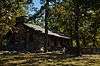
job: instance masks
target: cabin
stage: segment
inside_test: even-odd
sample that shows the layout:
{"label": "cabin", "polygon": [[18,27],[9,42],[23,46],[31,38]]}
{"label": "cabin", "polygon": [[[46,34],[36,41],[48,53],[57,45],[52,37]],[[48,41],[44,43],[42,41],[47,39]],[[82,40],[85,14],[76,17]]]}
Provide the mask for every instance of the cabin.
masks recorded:
{"label": "cabin", "polygon": [[[8,32],[7,37],[6,35],[7,39],[8,43],[7,41],[7,48],[6,46],[7,50],[9,50],[22,51],[26,51],[35,52],[39,50],[40,50],[41,47],[44,47],[46,39],[45,38],[45,29],[37,25],[30,23],[26,23],[21,19],[22,21],[19,20],[19,17],[17,21],[16,19],[16,23],[14,27],[12,27],[12,30]],[[70,37],[56,33],[52,32],[53,31],[48,30],[48,42],[47,46],[46,46],[49,51],[56,50],[60,50],[65,47],[66,49],[69,45],[69,41]]]}

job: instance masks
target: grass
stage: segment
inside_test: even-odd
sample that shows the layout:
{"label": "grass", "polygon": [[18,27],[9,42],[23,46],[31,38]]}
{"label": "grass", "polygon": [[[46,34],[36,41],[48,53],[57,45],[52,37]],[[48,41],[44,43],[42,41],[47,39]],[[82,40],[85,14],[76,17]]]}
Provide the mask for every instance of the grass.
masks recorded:
{"label": "grass", "polygon": [[21,53],[17,54],[1,54],[0,57],[0,66],[100,66],[100,55],[84,55],[81,57],[74,57],[68,58],[67,56],[60,54],[48,54],[34,53]]}

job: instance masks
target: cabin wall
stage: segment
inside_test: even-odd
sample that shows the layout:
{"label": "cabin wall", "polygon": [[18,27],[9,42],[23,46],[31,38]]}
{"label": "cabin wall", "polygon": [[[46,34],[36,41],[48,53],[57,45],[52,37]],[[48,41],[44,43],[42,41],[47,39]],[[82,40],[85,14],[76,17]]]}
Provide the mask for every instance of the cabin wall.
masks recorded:
{"label": "cabin wall", "polygon": [[34,51],[39,50],[42,46],[43,48],[44,42],[44,38],[43,40],[44,36],[41,32],[40,32],[33,30],[31,31],[30,29],[30,31],[26,33],[28,34],[27,37],[28,37],[27,40],[27,46],[26,47],[28,51]]}
{"label": "cabin wall", "polygon": [[[24,50],[26,42],[24,41],[26,41],[25,38],[26,38],[24,33],[26,33],[26,30],[25,30],[23,25],[21,24],[17,24],[19,25],[14,25],[16,26],[11,29],[13,30],[9,32],[11,32],[11,34],[8,40],[10,41],[7,43],[7,49],[10,50],[18,50],[16,51]],[[21,47],[21,48],[20,49],[20,47]]]}
{"label": "cabin wall", "polygon": [[[40,48],[44,46],[45,42],[44,44],[45,40],[45,34],[40,31],[35,30],[32,28],[28,28],[30,27],[23,25],[25,24],[18,24],[13,28],[12,32],[12,36],[11,34],[9,42],[7,45],[7,48],[10,50],[23,51],[27,51],[34,52],[40,50]],[[57,50],[57,48],[63,48],[61,47],[66,45],[66,42],[67,40],[57,37],[49,35],[48,36],[48,47],[47,45],[48,50]]]}
{"label": "cabin wall", "polygon": [[69,40],[58,37],[52,36],[49,35],[48,40],[49,38],[48,42],[48,44],[49,42],[48,47],[49,45],[48,50],[62,50],[64,47],[67,48],[69,47]]}
{"label": "cabin wall", "polygon": [[43,48],[44,42],[44,34],[41,33],[41,31],[37,31],[22,24],[18,24],[13,28],[11,33],[12,33],[10,37],[9,42],[7,44],[7,49],[10,50],[23,51],[34,51],[39,50],[42,46]]}

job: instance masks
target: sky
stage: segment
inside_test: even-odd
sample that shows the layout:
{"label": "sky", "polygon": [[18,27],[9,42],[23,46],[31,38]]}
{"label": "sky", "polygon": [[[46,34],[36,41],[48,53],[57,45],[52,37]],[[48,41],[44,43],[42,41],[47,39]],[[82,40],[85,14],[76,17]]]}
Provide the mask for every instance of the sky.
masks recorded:
{"label": "sky", "polygon": [[42,5],[40,4],[40,0],[33,0],[32,2],[35,4],[30,4],[28,7],[28,13],[30,16],[34,14],[35,13],[34,9],[31,8],[35,7],[39,10],[40,9]]}

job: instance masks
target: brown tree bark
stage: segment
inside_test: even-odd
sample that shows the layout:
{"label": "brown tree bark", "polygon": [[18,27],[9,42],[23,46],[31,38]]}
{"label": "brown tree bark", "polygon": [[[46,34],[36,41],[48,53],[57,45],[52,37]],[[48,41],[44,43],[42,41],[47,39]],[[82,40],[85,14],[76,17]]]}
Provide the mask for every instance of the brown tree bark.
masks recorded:
{"label": "brown tree bark", "polygon": [[75,26],[76,34],[76,38],[77,50],[77,56],[80,56],[81,54],[80,47],[80,43],[79,40],[80,39],[79,35],[80,37],[79,32],[79,22],[80,12],[78,0],[75,1],[73,0],[75,8],[74,7],[75,19]]}
{"label": "brown tree bark", "polygon": [[45,43],[44,47],[45,49],[45,53],[47,51],[48,39],[48,10],[49,2],[50,1],[46,0],[45,7]]}

